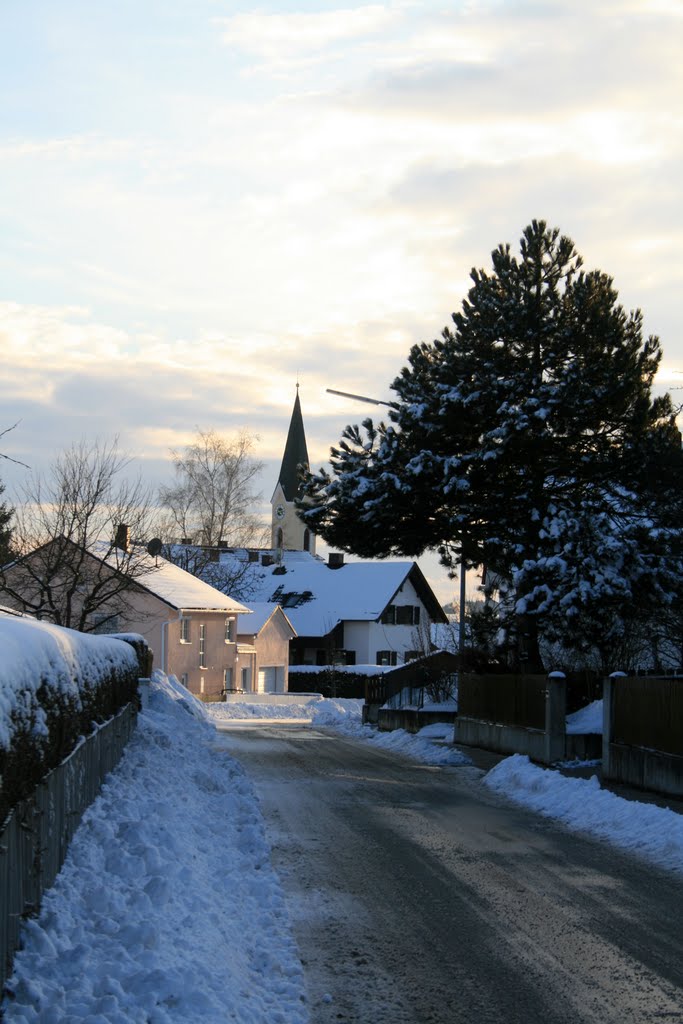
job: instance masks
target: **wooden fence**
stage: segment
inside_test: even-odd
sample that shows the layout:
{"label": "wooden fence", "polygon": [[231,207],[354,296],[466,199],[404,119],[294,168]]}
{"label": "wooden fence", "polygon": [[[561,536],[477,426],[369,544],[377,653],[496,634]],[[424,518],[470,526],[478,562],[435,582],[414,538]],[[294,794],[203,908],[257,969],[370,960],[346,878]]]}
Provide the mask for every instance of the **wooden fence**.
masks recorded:
{"label": "wooden fence", "polygon": [[459,715],[499,724],[544,730],[546,695],[548,681],[547,676],[490,675],[478,676],[464,674],[459,687]]}
{"label": "wooden fence", "polygon": [[627,677],[616,674],[604,681],[604,721],[602,763],[603,778],[678,797],[683,797],[683,677]]}
{"label": "wooden fence", "polygon": [[666,678],[630,677],[617,677],[613,710],[611,742],[653,749],[665,753],[683,756],[683,677]]}
{"label": "wooden fence", "polygon": [[43,892],[52,885],[64,861],[69,844],[85,810],[95,800],[105,776],[116,766],[136,725],[137,708],[129,703],[112,719],[98,728],[78,745],[63,763],[46,777],[31,797],[18,803],[10,814],[0,835],[0,991],[11,971],[12,958],[18,946],[22,919],[38,912]]}

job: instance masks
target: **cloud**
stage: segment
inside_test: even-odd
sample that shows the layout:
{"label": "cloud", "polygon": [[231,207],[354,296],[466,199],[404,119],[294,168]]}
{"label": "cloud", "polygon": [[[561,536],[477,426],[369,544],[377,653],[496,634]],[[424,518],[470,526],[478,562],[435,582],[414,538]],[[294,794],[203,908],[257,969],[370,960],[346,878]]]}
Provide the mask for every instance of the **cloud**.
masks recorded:
{"label": "cloud", "polygon": [[397,18],[397,12],[384,5],[368,5],[320,12],[312,11],[285,13],[240,13],[227,18],[215,19],[223,43],[228,47],[242,51],[258,60],[261,68],[273,73],[320,64],[329,58],[329,51],[386,32]]}

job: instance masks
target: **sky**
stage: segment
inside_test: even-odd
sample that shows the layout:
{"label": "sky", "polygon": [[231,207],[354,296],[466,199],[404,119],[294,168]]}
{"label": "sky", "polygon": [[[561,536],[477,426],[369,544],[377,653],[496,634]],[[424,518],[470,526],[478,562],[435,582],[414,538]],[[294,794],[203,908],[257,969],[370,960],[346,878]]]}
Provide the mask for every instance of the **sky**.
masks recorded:
{"label": "sky", "polygon": [[[308,0],[252,5],[216,0],[155,0],[94,4],[86,0],[5,0],[0,7],[0,429],[19,424],[2,438],[2,451],[41,472],[60,450],[84,438],[110,439],[116,434],[153,487],[172,478],[169,450],[189,443],[198,428],[232,435],[243,427],[257,436],[265,501],[274,487],[298,379],[312,466],[322,465],[345,425],[373,414],[372,407],[328,394],[327,387],[386,400],[413,344],[437,337],[466,294],[470,269],[490,266],[490,253],[500,242],[516,243],[532,218],[543,218],[573,238],[586,263],[611,275],[626,309],[642,308],[646,333],[660,336],[664,354],[657,387],[683,386],[683,345],[677,316],[683,283],[683,205],[679,193],[683,154],[682,0],[581,0],[565,3],[407,0],[359,5]],[[10,493],[27,471],[3,460],[0,473]]]}

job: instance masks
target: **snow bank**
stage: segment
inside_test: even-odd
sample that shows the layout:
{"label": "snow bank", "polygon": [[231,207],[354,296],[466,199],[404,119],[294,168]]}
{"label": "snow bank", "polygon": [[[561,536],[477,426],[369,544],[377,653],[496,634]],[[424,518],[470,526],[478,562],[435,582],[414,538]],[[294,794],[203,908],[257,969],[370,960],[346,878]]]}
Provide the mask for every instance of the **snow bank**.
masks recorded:
{"label": "snow bank", "polygon": [[137,656],[130,644],[104,636],[94,636],[6,612],[0,612],[0,748],[9,749],[14,731],[31,728],[47,736],[46,718],[38,707],[37,692],[43,685],[54,694],[69,698],[79,710],[81,706],[81,687],[96,687],[110,677],[113,671],[137,669]]}
{"label": "snow bank", "polygon": [[120,1024],[147,1021],[157,1024],[223,1024],[228,1020],[244,1024],[302,1024],[307,1021],[302,970],[291,933],[281,888],[271,867],[258,804],[242,768],[230,755],[212,746],[215,735],[201,704],[177,683],[156,672],[151,685],[149,707],[139,716],[139,726],[117,770],[110,774],[98,799],[84,815],[55,886],[45,895],[40,918],[27,922],[3,1009],[6,1022],[89,1022],[93,1024]]}
{"label": "snow bank", "polygon": [[[401,729],[390,732],[380,732],[372,726],[362,724],[361,711],[364,701],[360,699],[326,699],[313,706],[312,723],[316,726],[330,728],[356,739],[368,742],[379,748],[400,753],[422,763],[433,765],[466,765],[471,763],[470,759],[463,753],[449,746],[441,746],[430,741],[443,736],[437,736],[428,726],[415,735]],[[453,734],[453,725],[445,726],[445,738],[451,739]]]}
{"label": "snow bank", "polygon": [[683,873],[683,816],[669,809],[625,799],[601,788],[596,775],[589,780],[568,778],[556,772],[533,765],[526,756],[516,754],[500,762],[483,778],[484,783],[495,791],[548,817],[556,819],[573,829],[591,834],[654,862],[660,866]]}
{"label": "snow bank", "polygon": [[244,702],[214,703],[204,705],[208,717],[218,725],[221,721],[236,720],[244,720],[252,718],[310,720],[311,712],[309,703],[291,703],[287,704],[267,703],[252,703],[244,700]]}
{"label": "snow bank", "polygon": [[567,734],[602,734],[603,730],[603,700],[595,700],[590,704],[567,716],[566,721],[566,730]]}

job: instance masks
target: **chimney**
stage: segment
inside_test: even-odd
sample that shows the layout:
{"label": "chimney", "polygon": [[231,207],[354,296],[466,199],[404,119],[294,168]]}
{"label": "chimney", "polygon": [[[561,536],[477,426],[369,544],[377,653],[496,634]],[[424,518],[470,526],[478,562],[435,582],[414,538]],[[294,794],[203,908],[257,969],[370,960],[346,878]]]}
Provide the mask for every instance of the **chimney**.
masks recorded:
{"label": "chimney", "polygon": [[275,560],[271,554],[262,554],[261,559],[261,564],[265,567],[273,565]]}
{"label": "chimney", "polygon": [[116,533],[114,541],[115,546],[125,552],[128,551],[130,544],[130,529],[128,525],[124,524],[119,524],[116,529]]}
{"label": "chimney", "polygon": [[188,546],[192,544],[191,538],[186,537],[182,537],[180,541],[180,544],[184,546]]}
{"label": "chimney", "polygon": [[330,552],[328,558],[328,567],[331,569],[338,569],[344,565],[344,553]]}

